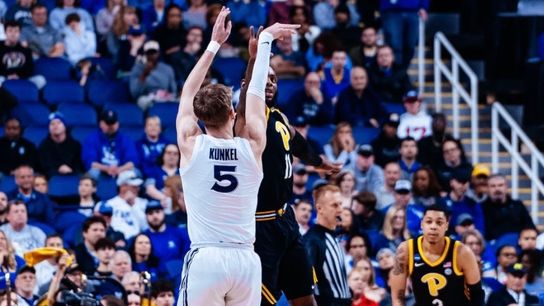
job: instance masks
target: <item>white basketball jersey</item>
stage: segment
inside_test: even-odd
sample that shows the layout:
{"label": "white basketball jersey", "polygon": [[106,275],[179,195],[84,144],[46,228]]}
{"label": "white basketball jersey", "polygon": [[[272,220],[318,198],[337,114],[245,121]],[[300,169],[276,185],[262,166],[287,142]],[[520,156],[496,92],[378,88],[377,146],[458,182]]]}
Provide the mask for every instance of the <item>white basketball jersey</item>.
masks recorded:
{"label": "white basketball jersey", "polygon": [[201,245],[240,244],[251,246],[255,239],[255,216],[257,204],[257,196],[263,174],[256,161],[248,140],[237,137],[230,139],[220,139],[205,135],[200,135],[196,138],[191,160],[180,172],[183,184],[185,203],[187,208],[189,236],[193,245]]}

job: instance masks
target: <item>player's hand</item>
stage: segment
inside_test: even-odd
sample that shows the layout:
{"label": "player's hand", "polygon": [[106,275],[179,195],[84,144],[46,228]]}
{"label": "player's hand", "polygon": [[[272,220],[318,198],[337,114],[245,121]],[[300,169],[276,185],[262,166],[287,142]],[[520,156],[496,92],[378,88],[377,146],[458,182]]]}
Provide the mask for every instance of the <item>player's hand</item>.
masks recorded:
{"label": "player's hand", "polygon": [[232,22],[229,20],[225,25],[225,21],[231,10],[225,7],[222,7],[221,11],[218,16],[214,25],[211,37],[211,40],[220,43],[218,44],[223,44],[228,38],[230,34],[232,27]]}
{"label": "player's hand", "polygon": [[275,23],[267,28],[263,31],[270,33],[273,37],[275,39],[283,39],[283,37],[288,36],[295,34],[296,34],[296,29],[297,29],[301,26],[298,24],[289,24]]}
{"label": "player's hand", "polygon": [[320,166],[316,167],[315,167],[318,172],[323,172],[327,175],[330,175],[338,173],[341,171],[343,164],[341,163],[332,163],[327,159],[321,156],[322,160],[322,164]]}
{"label": "player's hand", "polygon": [[250,29],[250,36],[248,44],[248,50],[250,58],[252,58],[256,57],[257,53],[258,42],[258,38],[260,34],[263,30],[264,29],[261,25],[259,28],[256,35],[255,35],[253,26],[251,26]]}

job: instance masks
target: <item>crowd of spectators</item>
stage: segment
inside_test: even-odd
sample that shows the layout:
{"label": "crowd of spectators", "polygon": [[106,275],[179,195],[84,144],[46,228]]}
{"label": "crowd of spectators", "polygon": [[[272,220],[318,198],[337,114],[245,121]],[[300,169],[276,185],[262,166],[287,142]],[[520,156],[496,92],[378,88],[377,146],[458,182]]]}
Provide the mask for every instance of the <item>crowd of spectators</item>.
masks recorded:
{"label": "crowd of spectators", "polygon": [[[489,305],[508,305],[509,291],[544,304],[543,256],[544,236],[539,234],[522,202],[509,196],[507,177],[491,173],[485,165],[472,165],[465,155],[461,141],[449,135],[444,114],[427,114],[422,98],[413,88],[407,70],[417,41],[417,18],[426,20],[429,1],[381,1],[378,7],[364,1],[283,1],[121,0],[0,1],[0,81],[27,79],[41,91],[49,80],[35,72],[34,62],[41,58],[63,58],[71,64],[74,81],[84,88],[90,79],[100,79],[104,71],[95,59],[109,59],[115,67],[115,78],[127,86],[132,102],[147,115],[138,142],[123,131],[119,113],[108,107],[97,106],[98,120],[95,131],[80,142],[73,136],[65,115],[52,106],[47,122],[48,134],[38,146],[25,138],[21,120],[4,111],[5,98],[0,103],[4,132],[0,140],[0,178],[14,177],[15,190],[0,190],[0,248],[2,271],[16,273],[14,296],[0,298],[0,303],[9,298],[21,305],[32,305],[40,299],[59,302],[96,297],[105,305],[173,305],[183,260],[190,244],[186,228],[186,212],[178,166],[180,155],[178,147],[162,134],[162,118],[146,113],[154,104],[175,102],[180,89],[209,40],[213,24],[222,4],[231,8],[232,36],[219,52],[219,57],[247,59],[248,28],[278,22],[302,24],[293,36],[275,43],[271,63],[279,80],[295,81],[302,85],[286,95],[289,99],[278,105],[315,150],[333,162],[343,164],[342,172],[334,177],[323,177],[312,168],[298,163],[293,166],[293,204],[302,235],[318,225],[335,227],[338,216],[342,221],[336,232],[321,234],[339,241],[338,256],[342,259],[343,281],[350,287],[343,295],[352,297],[352,305],[389,305],[388,273],[392,269],[397,245],[419,234],[419,225],[425,207],[443,201],[452,211],[449,235],[466,243],[479,258]],[[78,187],[72,186],[75,197],[59,198],[49,194],[48,180],[55,176],[79,176]],[[320,208],[330,199],[311,196],[316,186],[327,183],[338,186],[342,207],[334,213]],[[323,146],[309,135],[309,127],[326,127],[335,126],[330,141]],[[355,128],[379,129],[378,137],[367,143],[356,143]],[[98,198],[101,181],[113,180],[118,190],[112,198]],[[43,258],[40,247],[66,248],[75,258],[59,252]],[[44,260],[34,266],[27,265],[22,257],[29,252]],[[206,82],[223,82],[225,77],[212,68]],[[314,233],[304,239],[310,250]],[[330,281],[322,274],[318,287]],[[0,87],[0,96],[10,94]]]}

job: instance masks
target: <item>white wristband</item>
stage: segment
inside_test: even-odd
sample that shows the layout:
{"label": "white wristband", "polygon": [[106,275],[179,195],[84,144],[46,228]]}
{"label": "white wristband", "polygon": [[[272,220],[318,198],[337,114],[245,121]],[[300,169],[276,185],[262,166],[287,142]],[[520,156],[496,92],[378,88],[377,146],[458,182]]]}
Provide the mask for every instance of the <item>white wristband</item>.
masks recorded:
{"label": "white wristband", "polygon": [[218,50],[219,50],[221,45],[218,42],[214,41],[210,41],[210,43],[208,45],[206,50],[212,52],[210,53],[216,54]]}
{"label": "white wristband", "polygon": [[259,35],[259,41],[258,39],[259,45],[265,42],[272,43],[272,42],[274,39],[273,35],[271,33],[264,31]]}

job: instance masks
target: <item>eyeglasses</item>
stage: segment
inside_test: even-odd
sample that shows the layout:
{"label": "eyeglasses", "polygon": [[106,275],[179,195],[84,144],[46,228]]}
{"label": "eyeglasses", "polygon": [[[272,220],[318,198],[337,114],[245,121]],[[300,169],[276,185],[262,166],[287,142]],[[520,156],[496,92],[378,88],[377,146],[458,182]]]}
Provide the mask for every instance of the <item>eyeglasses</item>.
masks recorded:
{"label": "eyeglasses", "polygon": [[501,256],[510,258],[515,257],[518,255],[515,253],[502,253]]}

